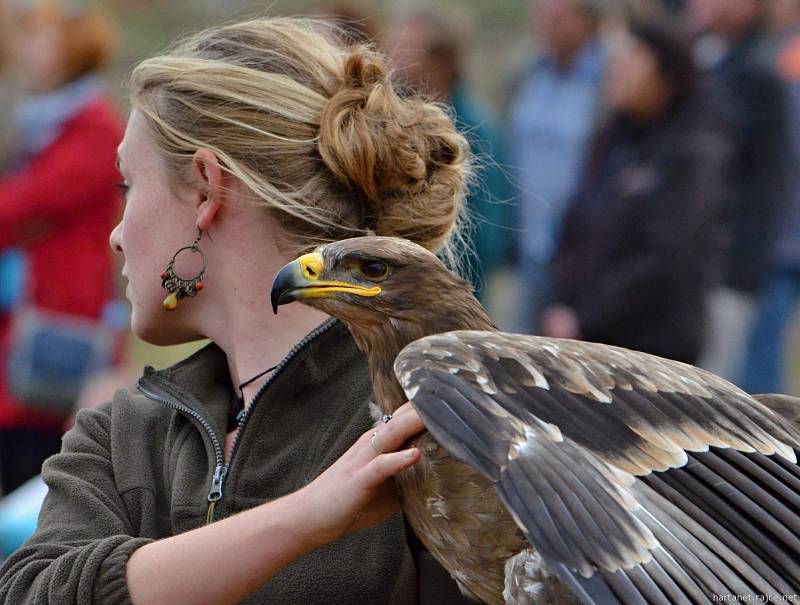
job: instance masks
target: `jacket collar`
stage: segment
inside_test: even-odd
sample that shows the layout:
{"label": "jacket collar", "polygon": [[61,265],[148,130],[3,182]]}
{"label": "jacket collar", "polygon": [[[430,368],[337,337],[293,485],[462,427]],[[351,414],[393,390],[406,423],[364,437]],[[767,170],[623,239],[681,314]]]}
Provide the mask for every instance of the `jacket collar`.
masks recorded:
{"label": "jacket collar", "polygon": [[[139,390],[148,392],[173,403],[177,403],[187,407],[208,419],[213,419],[221,433],[226,425],[229,410],[236,397],[236,391],[231,381],[225,352],[217,345],[213,341],[187,358],[161,371],[147,365],[138,383]],[[314,359],[316,352],[334,347],[339,351],[351,349],[348,354],[354,356],[359,354],[345,326],[332,319],[324,322],[304,337],[279,364],[274,375],[258,393],[253,402],[254,406],[263,398],[268,386],[279,379],[283,370],[291,365],[312,363],[316,368],[325,366],[325,359]],[[324,372],[317,371],[312,373],[316,380],[321,381],[327,378]]]}

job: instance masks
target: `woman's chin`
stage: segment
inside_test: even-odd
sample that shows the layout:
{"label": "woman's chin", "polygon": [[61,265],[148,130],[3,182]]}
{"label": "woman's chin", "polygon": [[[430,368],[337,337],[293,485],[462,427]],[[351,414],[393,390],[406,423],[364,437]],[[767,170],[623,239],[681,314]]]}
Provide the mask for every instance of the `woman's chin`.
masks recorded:
{"label": "woman's chin", "polygon": [[184,327],[175,326],[167,311],[160,309],[160,313],[141,313],[134,310],[131,319],[131,330],[136,337],[145,342],[157,346],[170,346],[182,344],[203,338]]}

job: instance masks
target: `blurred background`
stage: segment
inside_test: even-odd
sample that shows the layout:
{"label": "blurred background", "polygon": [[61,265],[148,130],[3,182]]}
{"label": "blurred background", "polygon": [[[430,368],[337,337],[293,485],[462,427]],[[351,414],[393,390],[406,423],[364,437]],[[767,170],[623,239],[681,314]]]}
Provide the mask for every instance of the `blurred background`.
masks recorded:
{"label": "blurred background", "polygon": [[166,48],[179,35],[211,25],[262,15],[309,15],[341,26],[349,43],[373,44],[389,54],[402,92],[421,92],[448,106],[475,151],[477,176],[468,199],[473,247],[467,273],[501,329],[605,342],[700,365],[753,392],[800,393],[800,332],[795,323],[800,277],[800,0],[375,0],[242,2],[237,0],[0,0],[0,331],[0,488],[0,553],[9,553],[34,529],[36,509],[45,489],[36,477],[44,459],[55,452],[75,410],[109,400],[117,387],[133,385],[144,365],[167,366],[203,344],[158,348],[139,341],[127,329],[128,309],[107,240],[122,208],[116,190],[115,148],[121,138],[128,109],[124,81],[133,64]]}

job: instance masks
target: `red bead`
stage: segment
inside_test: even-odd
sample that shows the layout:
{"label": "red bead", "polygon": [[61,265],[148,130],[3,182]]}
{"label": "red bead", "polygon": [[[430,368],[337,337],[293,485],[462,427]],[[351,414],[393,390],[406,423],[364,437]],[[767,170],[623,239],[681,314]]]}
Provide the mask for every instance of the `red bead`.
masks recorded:
{"label": "red bead", "polygon": [[198,281],[195,285],[195,289],[198,291],[202,290],[204,286],[204,285],[202,281]]}
{"label": "red bead", "polygon": [[168,275],[168,273],[166,272],[162,272],[160,276],[162,280],[163,280],[167,279]]}

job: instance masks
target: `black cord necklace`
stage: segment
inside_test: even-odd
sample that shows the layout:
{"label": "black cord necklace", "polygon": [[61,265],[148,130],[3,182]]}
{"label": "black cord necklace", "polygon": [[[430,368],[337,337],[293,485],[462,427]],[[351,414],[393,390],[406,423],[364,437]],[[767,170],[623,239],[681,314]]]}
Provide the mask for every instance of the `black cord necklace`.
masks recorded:
{"label": "black cord necklace", "polygon": [[227,423],[227,431],[229,432],[237,428],[240,422],[245,410],[243,393],[242,389],[259,378],[271,372],[277,368],[277,364],[276,364],[259,373],[248,380],[245,381],[238,386],[238,391],[239,393],[229,411]]}

